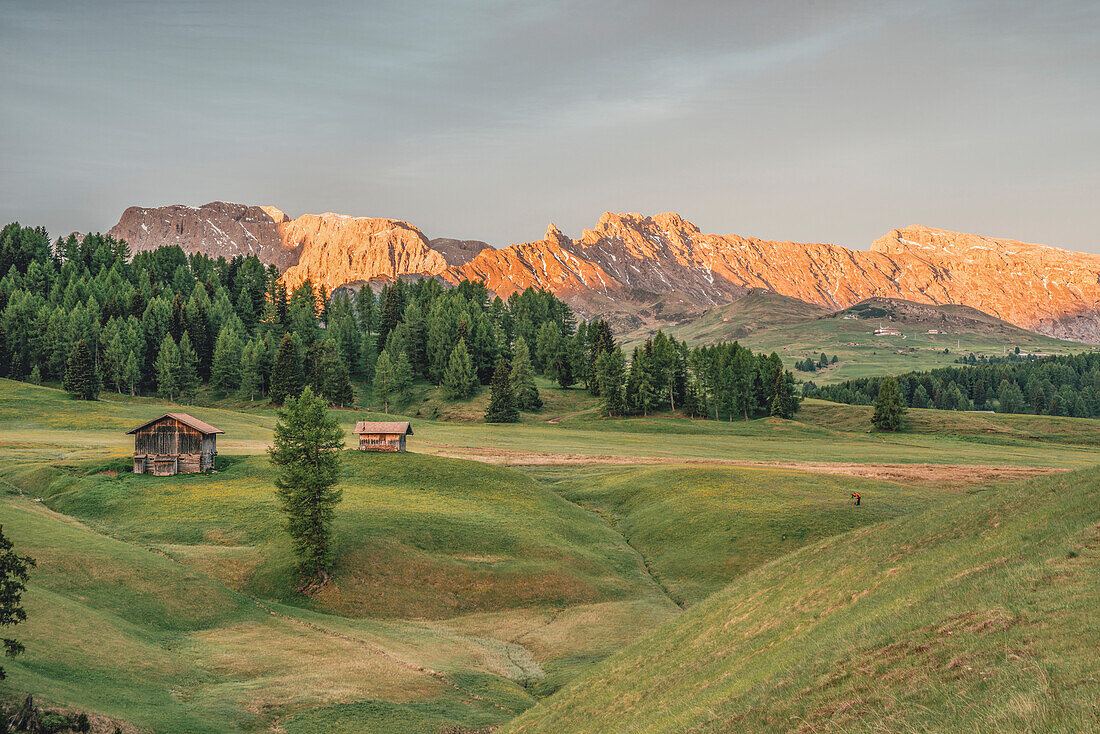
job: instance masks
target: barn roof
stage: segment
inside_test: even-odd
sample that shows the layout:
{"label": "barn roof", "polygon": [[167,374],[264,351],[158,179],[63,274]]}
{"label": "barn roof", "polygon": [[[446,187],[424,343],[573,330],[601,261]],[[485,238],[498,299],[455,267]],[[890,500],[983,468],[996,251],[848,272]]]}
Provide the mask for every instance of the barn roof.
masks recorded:
{"label": "barn roof", "polygon": [[167,418],[172,418],[196,430],[205,435],[218,434],[225,432],[188,414],[182,413],[167,413],[143,424],[127,432],[129,434],[135,433],[148,426]]}
{"label": "barn roof", "polygon": [[356,434],[398,434],[413,435],[410,422],[406,421],[400,422],[382,422],[358,421],[353,432]]}

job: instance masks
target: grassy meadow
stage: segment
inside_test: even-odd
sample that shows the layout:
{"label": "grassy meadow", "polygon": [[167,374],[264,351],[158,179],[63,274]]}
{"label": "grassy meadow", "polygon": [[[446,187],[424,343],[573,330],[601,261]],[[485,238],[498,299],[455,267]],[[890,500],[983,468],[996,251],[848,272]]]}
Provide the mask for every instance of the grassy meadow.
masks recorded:
{"label": "grassy meadow", "polygon": [[[276,417],[268,405],[226,402],[204,408],[108,394],[95,403],[76,401],[56,389],[0,380],[0,522],[19,550],[37,559],[26,598],[28,621],[13,629],[28,651],[5,663],[0,696],[13,701],[32,691],[41,702],[97,713],[104,732],[120,722],[138,732],[472,732],[511,723],[520,731],[607,731],[613,714],[639,731],[679,731],[686,726],[767,728],[802,717],[817,727],[841,694],[860,717],[883,712],[884,700],[917,701],[936,712],[943,701],[866,681],[861,654],[893,643],[921,646],[936,615],[977,614],[975,624],[1019,611],[1031,597],[1033,566],[1087,578],[1083,593],[1096,591],[1089,541],[1077,542],[1100,476],[1088,470],[1042,477],[1042,473],[1094,466],[1100,456],[1100,423],[1082,419],[911,410],[908,431],[893,436],[869,431],[869,409],[807,400],[796,420],[714,422],[664,415],[643,419],[605,419],[587,393],[541,385],[548,408],[511,427],[477,424],[478,405],[420,402],[407,455],[343,453],[332,584],[310,597],[299,592],[265,453]],[[1023,722],[1081,723],[1089,713],[1075,703],[1092,684],[1050,647],[1066,623],[1085,625],[1074,587],[1053,585],[1033,601],[1051,614],[1034,623],[1035,659],[1066,704],[1061,718],[1037,719],[1027,707],[1047,705],[1021,683],[1016,664],[991,656],[993,637],[950,639],[949,654],[1016,687]],[[161,478],[129,473],[130,429],[161,412],[186,411],[223,429],[216,473]],[[969,676],[950,674],[934,681],[940,696],[959,694],[976,711],[983,691]],[[702,685],[715,719],[704,723],[684,686]],[[890,569],[903,567],[921,609],[909,608]],[[350,441],[353,422],[378,413],[335,409]],[[680,676],[682,649],[697,652],[701,672]],[[919,730],[923,723],[889,710],[894,731]],[[982,581],[972,611],[953,590]],[[1068,516],[1054,523],[1048,499],[1064,494]],[[827,686],[826,675],[840,663],[857,673]],[[626,694],[634,680],[662,694]],[[991,512],[1006,530],[974,524]],[[725,668],[745,659],[765,661],[762,667]],[[809,687],[805,706],[786,694]],[[788,702],[762,705],[767,690]],[[790,684],[778,673],[794,663]]]}
{"label": "grassy meadow", "polygon": [[1095,613],[1100,584],[1100,469],[1090,469],[989,490],[812,544],[758,567],[656,632],[641,639],[505,727],[504,732],[717,732],[736,731],[865,732],[972,731],[1095,732],[1100,721],[1100,688],[1095,651],[1100,648],[1100,620]]}

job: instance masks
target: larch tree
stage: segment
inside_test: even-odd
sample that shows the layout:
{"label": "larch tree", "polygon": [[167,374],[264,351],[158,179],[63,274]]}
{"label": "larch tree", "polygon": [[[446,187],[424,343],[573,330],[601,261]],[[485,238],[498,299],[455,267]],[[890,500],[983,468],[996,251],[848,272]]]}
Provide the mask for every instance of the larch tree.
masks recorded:
{"label": "larch tree", "polygon": [[180,339],[179,348],[179,359],[178,390],[180,397],[188,403],[193,402],[200,383],[200,379],[197,365],[198,361],[198,356],[192,345],[189,334],[185,332]]}
{"label": "larch tree", "polygon": [[131,396],[136,395],[136,387],[140,380],[140,372],[137,359],[134,351],[131,349],[123,365],[121,376],[122,382],[128,389]]}
{"label": "larch tree", "polygon": [[[29,570],[36,564],[33,559],[16,553],[12,542],[4,534],[0,525],[0,627],[9,627],[25,621],[26,613],[22,605],[22,596],[26,589],[26,583],[29,578]],[[1,640],[6,657],[14,657],[24,652],[24,646],[14,638],[4,636]],[[0,667],[0,681],[6,677],[4,670]]]}
{"label": "larch tree", "polygon": [[397,388],[394,364],[389,352],[384,348],[378,358],[374,373],[373,387],[375,397],[383,402],[384,410],[388,415],[389,402],[396,394]]}
{"label": "larch tree", "polygon": [[464,339],[460,339],[452,351],[443,376],[443,393],[449,399],[454,400],[467,399],[472,394],[476,379],[471,358]]}
{"label": "larch tree", "polygon": [[517,400],[517,404],[520,410],[529,411],[538,411],[544,406],[535,381],[534,372],[527,343],[522,337],[517,337],[513,349],[510,378]]}
{"label": "larch tree", "polygon": [[156,381],[158,396],[171,401],[178,393],[180,360],[180,354],[177,346],[170,333],[166,333],[162,341],[155,364]]}
{"label": "larch tree", "polygon": [[273,446],[269,450],[271,462],[280,470],[275,482],[280,506],[287,517],[287,524],[304,590],[315,590],[327,581],[332,554],[332,526],[336,507],[342,498],[342,490],[337,488],[340,461],[339,452],[343,447],[343,432],[336,420],[327,414],[325,403],[307,385],[297,397],[287,397],[275,426]]}
{"label": "larch tree", "polygon": [[621,415],[624,411],[625,359],[621,350],[618,346],[601,352],[594,365],[595,378],[593,382],[595,388],[602,399],[603,407],[609,417]]}
{"label": "larch tree", "polygon": [[91,351],[86,340],[81,339],[77,342],[72,354],[69,358],[64,382],[65,389],[76,398],[86,400],[97,400],[100,389],[100,380]]}
{"label": "larch tree", "polygon": [[234,330],[229,327],[223,327],[219,333],[213,351],[211,370],[211,386],[216,389],[228,394],[238,388],[241,380],[242,358],[240,340]]}
{"label": "larch tree", "polygon": [[285,333],[276,353],[272,370],[270,393],[271,402],[277,405],[283,404],[287,399],[295,397],[301,392],[303,381],[301,362],[297,345],[291,333]]}

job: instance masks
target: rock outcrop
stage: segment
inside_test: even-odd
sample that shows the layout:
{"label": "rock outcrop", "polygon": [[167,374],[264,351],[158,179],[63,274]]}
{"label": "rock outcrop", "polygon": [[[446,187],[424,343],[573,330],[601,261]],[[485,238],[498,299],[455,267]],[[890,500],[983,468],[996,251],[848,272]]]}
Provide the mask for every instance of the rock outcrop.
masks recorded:
{"label": "rock outcrop", "polygon": [[441,253],[431,248],[423,232],[403,221],[378,218],[353,217],[330,213],[318,215],[305,215],[280,225],[284,243],[299,249],[300,255],[297,264],[287,269],[284,276],[288,289],[293,289],[308,279],[316,286],[324,287],[328,293],[346,283],[380,278],[391,279],[407,274],[436,275],[447,268],[447,261]]}
{"label": "rock outcrop", "polygon": [[107,234],[125,240],[133,253],[149,250],[168,245],[178,245],[187,253],[201,252],[213,257],[223,256],[228,259],[240,255],[256,255],[266,264],[274,264],[282,271],[298,261],[297,249],[285,244],[277,227],[288,219],[283,212],[273,207],[248,206],[223,202],[213,202],[199,207],[178,205],[159,207],[131,207],[126,209],[119,221]]}
{"label": "rock outcrop", "polygon": [[[1100,256],[1017,242],[920,227],[901,228],[874,242],[869,251],[852,250],[831,244],[780,242],[730,235],[702,234],[695,225],[670,212],[653,216],[605,213],[593,229],[585,229],[578,240],[570,240],[552,225],[545,240],[482,253],[466,264],[447,270],[442,277],[454,282],[462,278],[481,279],[503,294],[532,285],[559,292],[584,312],[605,314],[628,326],[637,304],[655,294],[676,292],[703,306],[729,302],[756,287],[837,310],[871,297],[899,298],[922,303],[967,305],[1024,328],[1064,338],[1100,341]],[[588,306],[600,303],[603,313]]]}
{"label": "rock outcrop", "polygon": [[605,317],[621,331],[664,319],[682,320],[759,288],[832,309],[841,309],[872,297],[898,298],[920,303],[967,305],[1029,330],[1064,338],[1100,342],[1100,257],[1043,246],[922,227],[895,229],[863,251],[822,243],[797,243],[704,233],[674,212],[654,215],[605,213],[594,227],[573,240],[551,223],[543,240],[494,249],[477,240],[428,239],[419,229],[403,221],[326,213],[289,219],[280,209],[216,202],[200,207],[129,208],[109,234],[126,239],[135,252],[170,243],[212,255],[254,254],[284,270],[288,287],[294,288],[306,279],[330,292],[342,285],[425,275],[456,284],[465,278],[482,281],[502,297],[531,286],[553,291],[584,315]]}

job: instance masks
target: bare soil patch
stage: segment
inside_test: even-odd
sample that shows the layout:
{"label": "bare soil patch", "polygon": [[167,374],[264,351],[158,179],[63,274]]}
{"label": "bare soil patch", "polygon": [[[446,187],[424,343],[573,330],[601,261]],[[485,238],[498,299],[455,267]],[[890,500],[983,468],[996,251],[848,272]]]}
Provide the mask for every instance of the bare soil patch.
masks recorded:
{"label": "bare soil patch", "polygon": [[993,481],[1015,481],[1069,470],[1060,468],[990,465],[935,464],[915,463],[910,464],[758,461],[726,459],[620,456],[616,455],[536,452],[479,447],[463,447],[436,443],[429,451],[434,455],[475,460],[487,463],[514,466],[591,465],[708,465],[795,470],[813,473],[860,477],[887,481],[962,484],[978,484]]}

